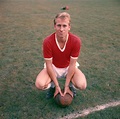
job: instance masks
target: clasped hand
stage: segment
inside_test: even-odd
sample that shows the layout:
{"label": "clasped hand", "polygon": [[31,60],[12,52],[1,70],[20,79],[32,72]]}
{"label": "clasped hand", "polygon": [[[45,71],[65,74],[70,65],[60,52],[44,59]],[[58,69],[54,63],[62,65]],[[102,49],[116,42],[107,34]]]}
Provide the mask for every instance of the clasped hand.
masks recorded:
{"label": "clasped hand", "polygon": [[54,98],[59,92],[61,96],[65,96],[66,93],[70,94],[73,98],[73,93],[72,92],[69,88],[68,86],[64,88],[64,92],[63,93],[60,87],[60,86],[57,86],[55,89]]}

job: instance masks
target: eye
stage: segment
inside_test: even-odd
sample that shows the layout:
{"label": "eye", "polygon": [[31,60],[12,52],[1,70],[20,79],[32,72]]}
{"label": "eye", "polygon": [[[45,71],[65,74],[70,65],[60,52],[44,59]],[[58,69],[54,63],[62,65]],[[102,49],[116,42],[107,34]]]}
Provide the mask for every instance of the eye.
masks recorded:
{"label": "eye", "polygon": [[61,27],[61,25],[59,24],[56,26]]}
{"label": "eye", "polygon": [[68,26],[67,25],[63,25],[64,28]]}

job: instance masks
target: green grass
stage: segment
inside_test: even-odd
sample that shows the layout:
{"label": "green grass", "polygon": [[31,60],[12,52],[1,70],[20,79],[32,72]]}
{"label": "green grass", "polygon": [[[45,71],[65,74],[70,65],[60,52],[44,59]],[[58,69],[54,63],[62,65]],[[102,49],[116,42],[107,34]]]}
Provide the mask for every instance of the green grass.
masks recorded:
{"label": "green grass", "polygon": [[[120,13],[119,15],[120,7],[120,0],[53,0],[1,0],[0,3],[0,70],[0,119],[47,119],[49,118],[54,119],[57,117],[62,117],[71,113],[91,107],[102,104],[112,101],[120,100],[120,44]],[[83,71],[87,78],[88,85],[86,90],[77,92],[78,96],[74,99],[72,104],[67,108],[61,108],[55,104],[54,99],[47,100],[45,99],[46,91],[41,91],[37,90],[34,84],[36,76],[43,67],[44,60],[42,54],[42,42],[45,37],[53,32],[54,32],[53,25],[53,19],[56,14],[61,11],[61,7],[65,6],[67,4],[70,8],[67,12],[71,14],[72,22],[72,27],[71,32],[72,32],[81,37],[82,45],[81,54],[78,61],[80,65],[81,70]],[[91,119],[95,118],[100,119],[108,119],[109,115],[112,114],[112,117],[116,119],[120,116],[119,111],[119,107],[113,107],[115,108],[110,108],[103,111],[88,115],[86,118]]]}

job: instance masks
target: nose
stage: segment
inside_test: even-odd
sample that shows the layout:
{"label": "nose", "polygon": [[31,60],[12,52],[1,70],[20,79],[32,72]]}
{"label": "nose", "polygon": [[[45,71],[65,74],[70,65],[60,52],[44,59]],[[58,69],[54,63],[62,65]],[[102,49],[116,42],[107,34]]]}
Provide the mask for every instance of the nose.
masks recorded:
{"label": "nose", "polygon": [[60,31],[63,31],[64,29],[62,25],[60,28]]}

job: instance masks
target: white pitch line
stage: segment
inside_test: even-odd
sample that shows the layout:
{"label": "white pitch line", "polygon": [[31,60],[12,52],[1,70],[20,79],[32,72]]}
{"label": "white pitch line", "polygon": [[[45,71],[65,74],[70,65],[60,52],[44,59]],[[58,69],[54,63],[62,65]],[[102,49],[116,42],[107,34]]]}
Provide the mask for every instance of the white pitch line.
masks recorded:
{"label": "white pitch line", "polygon": [[75,119],[75,118],[87,116],[87,115],[97,111],[100,111],[110,107],[114,107],[120,105],[120,101],[114,101],[116,102],[111,102],[106,104],[100,105],[98,105],[95,107],[90,108],[82,110],[83,111],[79,111],[75,113],[70,114],[61,118],[58,119]]}

